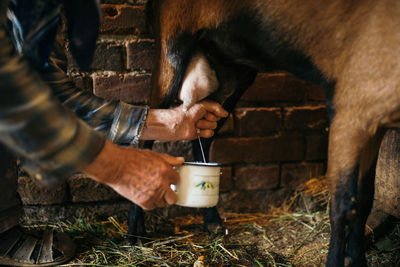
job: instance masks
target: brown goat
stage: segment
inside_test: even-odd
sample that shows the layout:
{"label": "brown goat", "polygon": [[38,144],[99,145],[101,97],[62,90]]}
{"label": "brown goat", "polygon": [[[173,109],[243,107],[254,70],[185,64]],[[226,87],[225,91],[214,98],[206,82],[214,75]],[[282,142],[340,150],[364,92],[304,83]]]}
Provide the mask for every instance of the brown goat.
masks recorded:
{"label": "brown goat", "polygon": [[[375,172],[378,149],[386,128],[400,118],[400,46],[400,1],[390,0],[360,0],[356,1],[336,0],[332,1],[312,0],[301,1],[295,0],[280,1],[274,0],[148,0],[148,12],[156,39],[157,55],[156,65],[153,74],[153,102],[158,105],[163,101],[165,105],[177,98],[180,89],[190,71],[191,60],[197,55],[204,57],[215,72],[218,83],[211,97],[223,102],[235,95],[236,100],[252,81],[256,70],[277,69],[286,70],[301,78],[321,86],[326,90],[331,121],[329,137],[328,168],[327,175],[330,182],[331,201],[330,205],[331,237],[327,266],[365,266],[366,262],[362,245],[366,220],[372,206]],[[199,84],[193,83],[193,93]],[[235,101],[227,101],[232,105]]]}

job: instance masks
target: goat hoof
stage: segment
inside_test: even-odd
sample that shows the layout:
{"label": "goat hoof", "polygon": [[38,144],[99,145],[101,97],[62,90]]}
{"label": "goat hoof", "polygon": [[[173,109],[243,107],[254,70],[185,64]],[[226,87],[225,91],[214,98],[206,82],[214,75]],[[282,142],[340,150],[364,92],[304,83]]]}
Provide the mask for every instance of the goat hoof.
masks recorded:
{"label": "goat hoof", "polygon": [[223,226],[223,224],[216,207],[212,207],[214,208],[207,208],[203,210],[204,225],[204,229],[210,233],[213,234],[217,235],[221,235],[225,233],[225,229]]}
{"label": "goat hoof", "polygon": [[209,223],[205,224],[204,225],[205,230],[211,234],[218,235],[224,235],[226,231],[226,228],[222,225],[220,223],[214,222],[213,223]]}
{"label": "goat hoof", "polygon": [[128,241],[130,245],[134,245],[141,246],[143,245],[142,238],[143,237],[128,235],[125,236],[127,241]]}
{"label": "goat hoof", "polygon": [[351,266],[352,262],[352,259],[349,257],[345,257],[344,262],[344,266],[347,267]]}

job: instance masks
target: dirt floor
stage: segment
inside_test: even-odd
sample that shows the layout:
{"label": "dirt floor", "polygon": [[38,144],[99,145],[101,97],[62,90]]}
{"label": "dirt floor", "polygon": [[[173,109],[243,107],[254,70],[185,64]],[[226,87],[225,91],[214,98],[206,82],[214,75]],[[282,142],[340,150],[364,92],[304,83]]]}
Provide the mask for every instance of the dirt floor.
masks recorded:
{"label": "dirt floor", "polygon": [[[32,224],[31,227],[51,227],[67,232],[74,237],[77,245],[77,256],[73,261],[62,266],[193,266],[199,259],[203,259],[204,266],[323,266],[328,250],[330,228],[327,208],[328,194],[320,179],[311,180],[283,205],[272,210],[266,214],[256,213],[249,214],[239,213],[221,213],[228,235],[215,235],[204,231],[201,217],[188,216],[170,219],[149,213],[146,218],[149,236],[143,239],[142,244],[133,246],[126,243],[124,238],[127,228],[126,223],[122,220],[112,217],[105,220],[97,220],[93,218],[75,218],[65,222],[55,222],[49,225]],[[368,266],[400,266],[400,222],[393,221],[386,234],[375,240],[367,249]]]}

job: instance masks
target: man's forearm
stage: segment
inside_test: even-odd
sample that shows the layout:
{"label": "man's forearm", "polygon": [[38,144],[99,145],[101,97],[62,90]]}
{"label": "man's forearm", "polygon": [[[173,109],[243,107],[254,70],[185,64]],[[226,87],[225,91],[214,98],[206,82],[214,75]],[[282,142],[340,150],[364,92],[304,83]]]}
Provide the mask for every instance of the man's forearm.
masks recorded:
{"label": "man's forearm", "polygon": [[137,106],[128,104],[118,101],[108,101],[102,98],[96,96],[90,92],[77,87],[61,69],[56,65],[54,61],[51,61],[48,67],[41,72],[41,76],[51,88],[53,92],[62,103],[73,111],[83,120],[87,123],[94,129],[101,132],[111,141],[118,144],[131,144],[136,142],[141,134],[142,128],[147,115],[148,107],[144,106]]}

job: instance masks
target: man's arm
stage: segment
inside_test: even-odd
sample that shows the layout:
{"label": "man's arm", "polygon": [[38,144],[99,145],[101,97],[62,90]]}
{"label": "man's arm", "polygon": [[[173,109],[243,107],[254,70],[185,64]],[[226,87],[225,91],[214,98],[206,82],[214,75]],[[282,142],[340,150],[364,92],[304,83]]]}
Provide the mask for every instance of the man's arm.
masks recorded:
{"label": "man's arm", "polygon": [[[92,129],[85,123],[77,118],[70,109],[63,107],[40,77],[23,58],[14,51],[10,38],[4,28],[0,26],[0,142],[4,143],[9,149],[22,158],[25,168],[31,175],[47,184],[54,184],[76,172],[85,171],[92,179],[111,186],[118,193],[146,209],[162,206],[166,203],[173,204],[176,200],[176,194],[168,187],[172,183],[177,183],[179,176],[172,166],[182,164],[183,159],[161,154],[151,151],[132,149],[117,146],[106,140],[101,133]],[[4,12],[7,6],[0,3],[0,25],[4,22]]]}
{"label": "man's arm", "polygon": [[34,177],[46,184],[55,184],[77,172],[83,171],[96,181],[109,185],[118,193],[135,203],[146,209],[151,209],[157,206],[163,206],[167,203],[171,204],[176,201],[176,194],[169,188],[170,183],[177,183],[179,176],[172,166],[181,164],[183,159],[161,154],[151,151],[145,151],[117,146],[106,140],[101,133],[92,129],[79,119],[68,109],[62,106],[58,100],[52,95],[51,91],[41,79],[20,56],[14,52],[10,39],[4,29],[0,27],[0,141],[22,158],[26,170]]}
{"label": "man's arm", "polygon": [[84,123],[76,118],[74,114],[60,104],[54,97],[49,89],[36,72],[32,70],[28,63],[14,51],[10,38],[2,26],[0,32],[0,140],[23,159],[26,168],[33,176],[49,184],[55,183],[60,179],[68,177],[87,166],[100,152],[104,146],[105,138],[99,133],[91,129]]}
{"label": "man's arm", "polygon": [[182,106],[170,109],[149,109],[145,106],[139,106],[127,104],[119,101],[108,101],[96,96],[90,92],[76,87],[75,85],[53,59],[50,63],[48,67],[41,72],[42,77],[50,87],[59,100],[66,106],[70,108],[77,115],[96,130],[100,131],[111,141],[118,144],[131,144],[136,142],[140,139],[145,140],[158,140],[167,141],[188,140],[195,139],[197,129],[200,129],[200,136],[207,138],[212,136],[217,125],[217,121],[222,117],[226,117],[228,113],[217,103],[205,101],[195,105],[190,109],[184,112]]}
{"label": "man's arm", "polygon": [[71,109],[74,113],[88,124],[94,129],[101,132],[111,141],[118,144],[129,144],[136,143],[139,139],[148,110],[148,106],[139,106],[127,104],[119,101],[108,101],[102,98],[96,96],[92,93],[86,90],[77,87],[70,79],[61,68],[60,69],[52,58],[48,67],[41,71],[40,75],[51,89],[53,93],[63,105]]}

